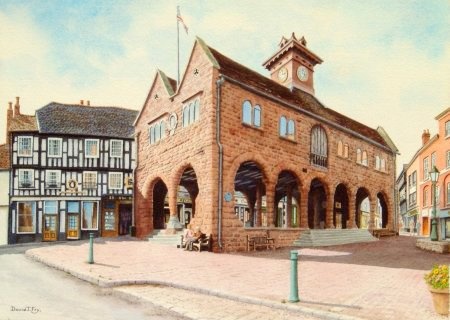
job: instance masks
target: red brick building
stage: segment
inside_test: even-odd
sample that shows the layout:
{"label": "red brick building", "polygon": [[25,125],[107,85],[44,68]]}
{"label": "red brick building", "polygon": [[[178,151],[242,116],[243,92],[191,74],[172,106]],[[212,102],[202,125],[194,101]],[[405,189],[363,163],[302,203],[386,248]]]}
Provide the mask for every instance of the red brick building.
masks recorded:
{"label": "red brick building", "polygon": [[[356,228],[360,222],[360,203],[369,197],[371,221],[368,228],[373,228],[374,217],[378,204],[382,207],[383,227],[396,230],[394,207],[395,161],[397,149],[382,128],[372,129],[324,106],[314,95],[314,67],[323,61],[307,48],[305,39],[297,39],[293,33],[290,39],[282,38],[277,52],[264,63],[271,76],[271,80],[226,57],[197,38],[184,75],[178,86],[161,71],[157,72],[144,105],[135,123],[138,146],[138,160],[136,172],[135,217],[138,236],[143,237],[155,229],[180,229],[186,224],[184,213],[179,211],[178,190],[187,190],[192,200],[192,216],[188,217],[192,224],[200,226],[205,233],[213,233],[215,251],[243,250],[246,246],[246,235],[269,232],[278,246],[291,245],[304,229],[335,228]],[[249,210],[244,216],[236,209],[239,194],[245,199]]]}

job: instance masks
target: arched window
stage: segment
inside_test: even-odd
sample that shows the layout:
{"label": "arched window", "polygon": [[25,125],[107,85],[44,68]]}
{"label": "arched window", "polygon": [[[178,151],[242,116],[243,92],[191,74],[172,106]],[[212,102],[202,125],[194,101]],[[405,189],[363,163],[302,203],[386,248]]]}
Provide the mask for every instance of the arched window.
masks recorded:
{"label": "arched window", "polygon": [[155,125],[155,142],[159,141],[161,137],[160,126],[158,123],[156,124]]}
{"label": "arched window", "polygon": [[280,119],[280,123],[279,132],[280,136],[286,136],[287,130],[287,121],[285,117],[283,116],[282,115]]}
{"label": "arched window", "polygon": [[195,106],[193,102],[192,102],[190,103],[189,104],[189,124],[194,122],[195,116]]}
{"label": "arched window", "polygon": [[347,158],[349,157],[349,148],[348,144],[344,144],[344,157]]}
{"label": "arched window", "polygon": [[338,143],[337,152],[338,156],[342,156],[344,155],[343,150],[343,145],[342,141],[338,141]]}
{"label": "arched window", "polygon": [[252,124],[252,107],[249,101],[245,100],[242,106],[242,122],[250,125]]}
{"label": "arched window", "polygon": [[183,109],[183,127],[184,127],[188,126],[189,122],[189,106],[187,105],[185,105]]}
{"label": "arched window", "polygon": [[450,204],[450,182],[448,182],[447,185],[447,191],[446,189],[447,193],[446,191],[447,195],[446,198],[447,204]]}
{"label": "arched window", "polygon": [[258,105],[257,104],[254,108],[254,126],[259,127],[261,127],[261,107]]}
{"label": "arched window", "polygon": [[362,158],[361,149],[358,148],[357,151],[356,162],[361,164],[362,162]]}
{"label": "arched window", "polygon": [[200,103],[199,99],[196,99],[194,103],[194,121],[197,121],[199,119],[200,115]]}
{"label": "arched window", "polygon": [[362,153],[362,164],[366,166],[368,166],[368,162],[367,153],[368,152],[364,151]]}
{"label": "arched window", "polygon": [[161,121],[160,124],[160,136],[162,140],[165,136],[166,129],[165,126],[165,121]]}
{"label": "arched window", "polygon": [[380,164],[380,169],[381,171],[386,172],[386,161],[385,159],[381,159]]}
{"label": "arched window", "polygon": [[327,138],[325,130],[321,126],[316,126],[312,128],[311,137],[311,163],[317,165],[324,167],[327,167]]}
{"label": "arched window", "polygon": [[288,137],[293,138],[295,137],[295,124],[294,120],[290,119],[288,122],[287,133]]}
{"label": "arched window", "polygon": [[377,170],[381,170],[381,168],[380,157],[377,155],[376,154],[375,161],[375,169]]}

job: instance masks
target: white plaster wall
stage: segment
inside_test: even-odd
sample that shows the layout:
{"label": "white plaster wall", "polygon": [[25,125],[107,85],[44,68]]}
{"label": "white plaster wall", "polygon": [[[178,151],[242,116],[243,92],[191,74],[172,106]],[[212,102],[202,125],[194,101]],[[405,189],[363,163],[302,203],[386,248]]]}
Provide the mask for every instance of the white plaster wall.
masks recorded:
{"label": "white plaster wall", "polygon": [[0,245],[6,245],[7,243],[8,229],[8,207],[6,206],[0,206]]}
{"label": "white plaster wall", "polygon": [[0,206],[8,206],[9,204],[9,199],[8,195],[9,191],[9,171],[5,171],[4,170],[0,171]]}
{"label": "white plaster wall", "polygon": [[0,245],[7,245],[8,227],[8,219],[9,197],[9,171],[0,171]]}

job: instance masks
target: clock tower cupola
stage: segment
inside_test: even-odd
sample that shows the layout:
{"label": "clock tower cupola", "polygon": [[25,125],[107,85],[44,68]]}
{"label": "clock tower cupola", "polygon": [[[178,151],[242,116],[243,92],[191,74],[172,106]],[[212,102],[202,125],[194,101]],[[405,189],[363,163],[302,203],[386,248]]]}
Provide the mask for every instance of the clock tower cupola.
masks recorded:
{"label": "clock tower cupola", "polygon": [[288,40],[283,36],[279,44],[279,50],[262,65],[271,72],[271,79],[293,90],[295,88],[314,94],[314,84],[313,80],[314,66],[323,62],[322,59],[315,54],[306,47],[307,43],[304,37],[298,40],[293,32],[291,36]]}

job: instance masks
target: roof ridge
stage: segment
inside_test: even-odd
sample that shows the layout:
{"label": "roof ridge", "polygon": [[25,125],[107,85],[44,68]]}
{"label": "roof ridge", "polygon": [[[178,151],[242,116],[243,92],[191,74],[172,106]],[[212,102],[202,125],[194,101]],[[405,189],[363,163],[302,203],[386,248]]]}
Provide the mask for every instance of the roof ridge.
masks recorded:
{"label": "roof ridge", "polygon": [[124,107],[118,106],[114,106],[100,105],[102,106],[96,105],[84,105],[73,103],[75,104],[69,103],[62,103],[54,101],[53,101],[38,109],[39,110],[40,110],[51,105],[55,105],[71,107],[93,108],[97,109],[104,108],[111,108],[124,110],[129,111],[134,111],[138,112],[139,111],[135,109],[131,109]]}

